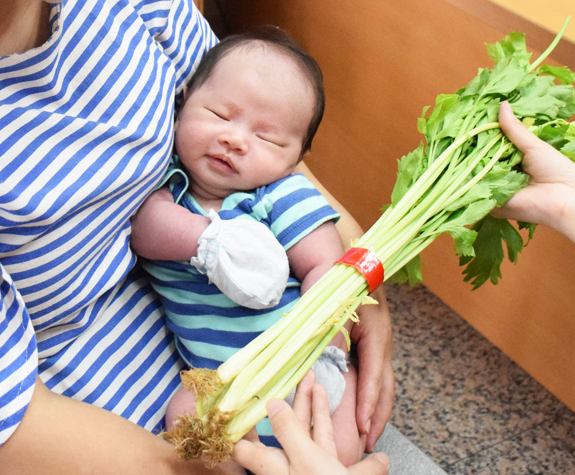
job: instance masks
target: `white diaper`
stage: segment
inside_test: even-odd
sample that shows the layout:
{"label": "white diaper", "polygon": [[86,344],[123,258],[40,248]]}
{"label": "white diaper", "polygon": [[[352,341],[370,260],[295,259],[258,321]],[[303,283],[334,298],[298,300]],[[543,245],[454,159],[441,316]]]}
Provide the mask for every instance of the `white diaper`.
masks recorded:
{"label": "white diaper", "polygon": [[[315,374],[316,382],[320,384],[325,388],[328,397],[330,413],[331,415],[337,409],[342,399],[346,385],[345,379],[342,372],[348,372],[346,357],[346,353],[336,346],[327,346],[318,359],[311,368]],[[295,393],[295,389],[284,399],[292,406]]]}

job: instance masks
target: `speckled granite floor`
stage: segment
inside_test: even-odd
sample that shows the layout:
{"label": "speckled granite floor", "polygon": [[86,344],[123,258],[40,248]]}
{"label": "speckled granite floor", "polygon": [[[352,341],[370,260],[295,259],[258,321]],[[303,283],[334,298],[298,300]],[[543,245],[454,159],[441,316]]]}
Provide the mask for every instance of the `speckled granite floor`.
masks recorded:
{"label": "speckled granite floor", "polygon": [[502,474],[575,474],[575,414],[565,406],[423,286],[413,289],[401,286],[387,286],[387,293],[395,332],[394,365],[396,377],[396,402],[391,421],[398,429],[448,473],[461,475]]}

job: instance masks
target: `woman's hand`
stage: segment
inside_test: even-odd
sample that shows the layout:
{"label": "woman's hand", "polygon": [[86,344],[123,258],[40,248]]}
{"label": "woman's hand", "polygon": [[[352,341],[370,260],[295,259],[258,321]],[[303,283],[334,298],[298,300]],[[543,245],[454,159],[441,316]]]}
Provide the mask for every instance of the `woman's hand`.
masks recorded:
{"label": "woman's hand", "polygon": [[395,393],[392,361],[393,339],[390,316],[383,288],[381,285],[372,295],[380,304],[376,305],[367,305],[360,307],[358,312],[360,319],[359,324],[354,324],[350,333],[351,342],[356,345],[358,358],[358,386],[356,417],[359,430],[361,434],[366,434],[366,452],[370,453],[381,435],[391,414]]}
{"label": "woman's hand", "polygon": [[522,124],[514,115],[510,105],[505,101],[500,108],[499,118],[502,129],[510,140],[525,154],[523,161],[523,170],[531,176],[528,186],[516,194],[502,208],[497,208],[491,213],[497,217],[506,218],[548,225],[575,241],[575,164],[550,145],[541,140],[528,130]]}
{"label": "woman's hand", "polygon": [[[352,474],[371,475],[387,475],[389,468],[389,459],[383,454],[375,454],[348,468],[344,467],[338,460],[334,441],[333,428],[330,417],[327,396],[323,387],[315,383],[315,378],[310,371],[298,386],[293,410],[283,400],[275,399],[268,402],[267,407],[268,415],[271,422],[274,434],[286,451],[265,446],[257,441],[242,440],[237,443],[234,452],[234,459],[243,466],[257,475],[348,475]],[[313,416],[313,429],[310,429]]]}

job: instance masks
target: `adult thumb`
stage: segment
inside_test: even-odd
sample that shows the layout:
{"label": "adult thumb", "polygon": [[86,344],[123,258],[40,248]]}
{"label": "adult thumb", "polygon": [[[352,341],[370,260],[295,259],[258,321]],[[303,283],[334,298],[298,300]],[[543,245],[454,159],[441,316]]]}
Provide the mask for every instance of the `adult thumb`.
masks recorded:
{"label": "adult thumb", "polygon": [[348,468],[348,472],[353,475],[387,475],[390,467],[389,458],[384,453],[375,453],[364,459],[360,462]]}
{"label": "adult thumb", "polygon": [[505,134],[522,152],[526,153],[529,149],[541,144],[541,142],[532,132],[528,130],[514,114],[511,105],[506,101],[500,105],[499,120],[501,128]]}

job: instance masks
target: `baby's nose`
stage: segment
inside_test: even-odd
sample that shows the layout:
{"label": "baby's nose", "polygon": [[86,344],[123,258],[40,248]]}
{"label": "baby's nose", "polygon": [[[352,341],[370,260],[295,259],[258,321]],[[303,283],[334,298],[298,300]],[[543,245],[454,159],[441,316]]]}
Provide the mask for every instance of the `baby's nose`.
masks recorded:
{"label": "baby's nose", "polygon": [[245,153],[248,147],[246,138],[242,133],[238,132],[227,132],[222,134],[220,138],[220,143],[227,145],[231,149],[239,153]]}

